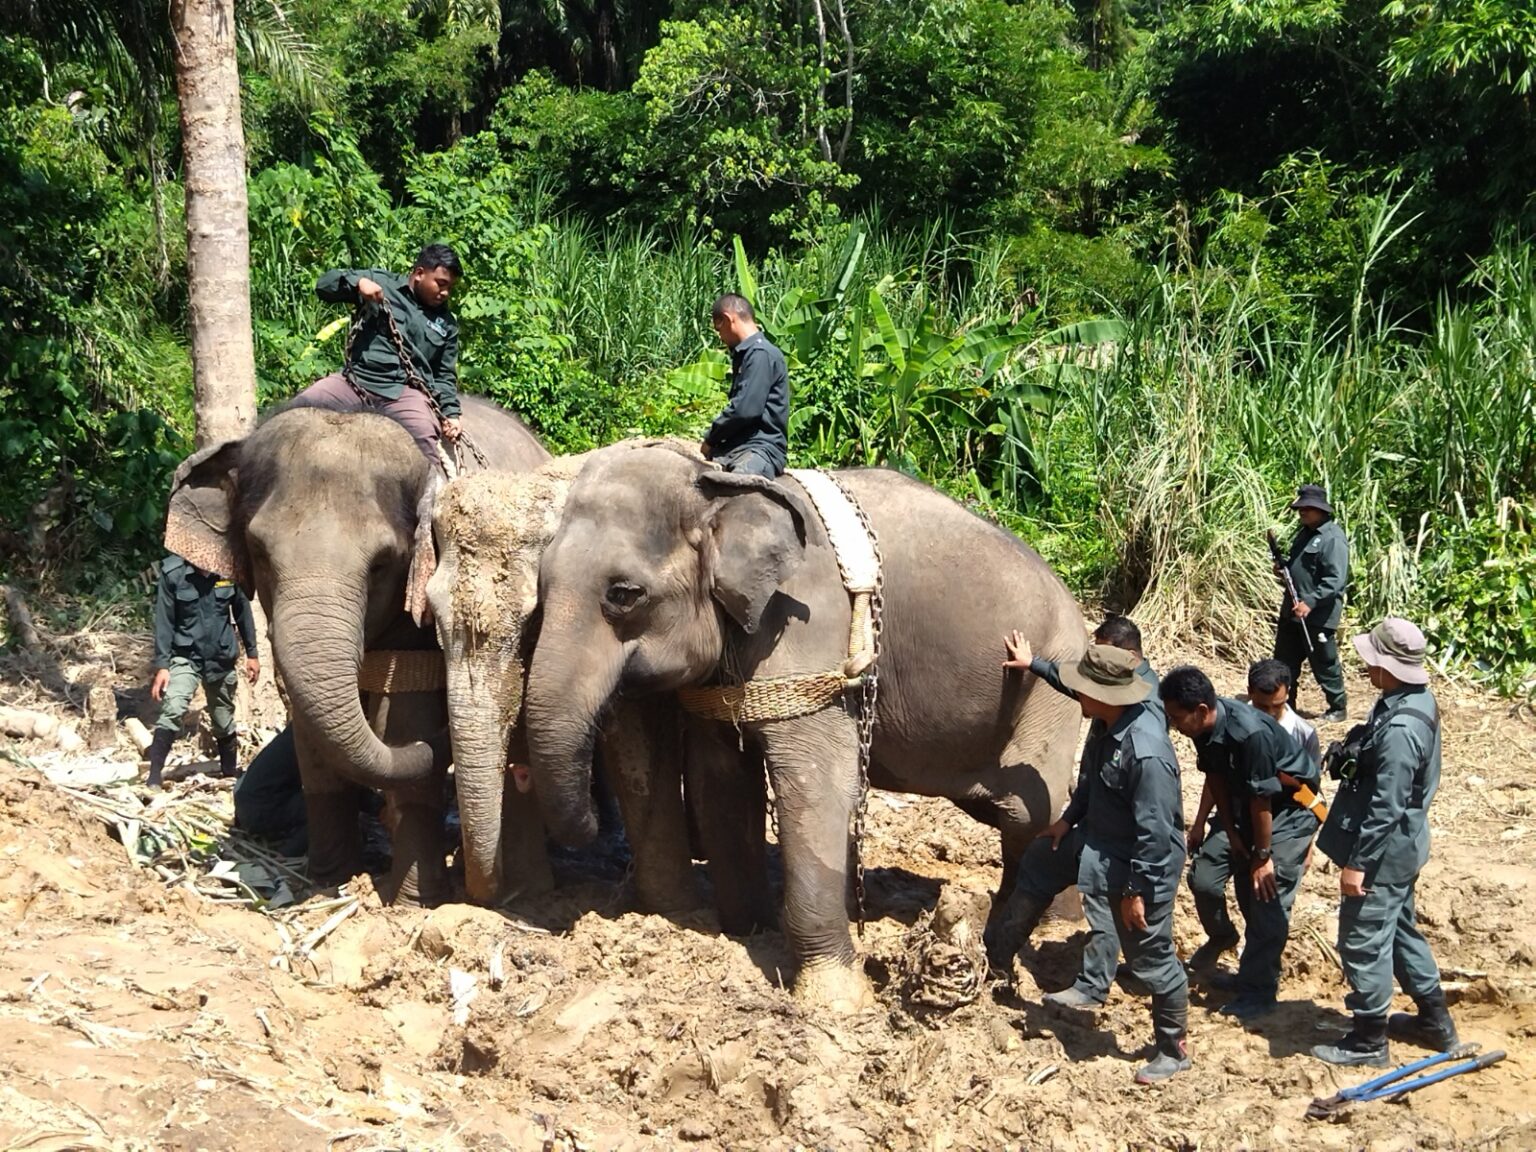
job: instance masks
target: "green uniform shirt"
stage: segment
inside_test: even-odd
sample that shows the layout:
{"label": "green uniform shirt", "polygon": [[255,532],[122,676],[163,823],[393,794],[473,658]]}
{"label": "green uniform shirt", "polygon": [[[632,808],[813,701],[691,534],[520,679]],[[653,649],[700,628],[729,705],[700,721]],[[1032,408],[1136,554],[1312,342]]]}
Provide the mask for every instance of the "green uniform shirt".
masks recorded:
{"label": "green uniform shirt", "polygon": [[[358,280],[364,276],[380,285],[418,374],[427,385],[445,417],[455,417],[461,414],[457,386],[458,324],[447,308],[426,309],[408,287],[408,278],[378,269],[345,269],[326,272],[315,285],[318,297],[328,302],[359,305]],[[362,328],[357,334],[346,371],[357,384],[384,399],[397,399],[407,385],[406,374],[379,307],[367,304]]]}
{"label": "green uniform shirt", "polygon": [[1179,769],[1162,711],[1139,703],[1125,709],[1118,722],[1085,748],[1080,786],[1064,819],[1083,828],[1083,845],[1078,878],[1081,890],[1113,898],[1134,890],[1149,904],[1174,898],[1186,856]]}
{"label": "green uniform shirt", "polygon": [[[1302,525],[1292,542],[1288,562],[1288,567],[1298,595],[1311,611],[1306,620],[1312,631],[1337,628],[1341,619],[1348,577],[1349,553],[1347,539],[1336,521],[1329,517],[1316,530]],[[1282,619],[1290,620],[1292,604],[1287,593],[1282,606]]]}
{"label": "green uniform shirt", "polygon": [[167,669],[173,656],[188,659],[205,679],[229,673],[237,659],[236,627],[247,656],[257,654],[254,620],[248,598],[233,582],[195,567],[176,554],[169,554],[161,563],[154,616],[154,663],[156,670]]}
{"label": "green uniform shirt", "polygon": [[1428,860],[1430,836],[1426,812],[1439,786],[1441,770],[1441,743],[1436,700],[1427,686],[1406,686],[1383,695],[1371,712],[1355,775],[1340,785],[1317,845],[1337,865],[1363,870],[1367,889],[1374,883],[1389,885],[1411,883]]}
{"label": "green uniform shirt", "polygon": [[1273,717],[1241,701],[1218,697],[1215,724],[1211,731],[1195,740],[1198,768],[1202,773],[1219,775],[1227,786],[1232,802],[1231,814],[1239,835],[1252,845],[1252,820],[1248,802],[1255,798],[1267,798],[1272,816],[1272,842],[1311,837],[1318,827],[1315,815],[1296,801],[1291,790],[1280,782],[1279,773],[1283,772],[1317,790],[1320,786],[1320,771],[1302,748]]}

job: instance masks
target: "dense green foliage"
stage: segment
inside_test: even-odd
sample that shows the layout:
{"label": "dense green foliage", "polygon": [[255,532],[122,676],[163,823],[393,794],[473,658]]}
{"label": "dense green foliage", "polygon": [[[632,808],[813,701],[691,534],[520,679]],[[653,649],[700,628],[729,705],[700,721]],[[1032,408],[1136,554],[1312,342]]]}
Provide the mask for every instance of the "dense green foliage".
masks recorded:
{"label": "dense green foliage", "polygon": [[[313,297],[314,278],[334,265],[403,267],[428,238],[459,245],[470,273],[460,292],[463,385],[519,409],[557,449],[580,449],[637,432],[697,435],[722,400],[724,362],[706,320],[720,290],[746,291],[791,359],[797,463],[887,463],[922,475],[1034,542],[1079,591],[1169,631],[1196,630],[1235,651],[1263,646],[1274,599],[1262,539],[1298,481],[1327,483],[1354,544],[1356,620],[1397,609],[1424,619],[1446,661],[1527,693],[1536,659],[1536,437],[1536,271],[1522,239],[1536,228],[1536,126],[1530,105],[1536,24],[1523,0],[860,0],[370,4],[352,0],[240,3],[260,399],[280,401],[339,362],[345,318]],[[0,446],[0,547],[15,561],[95,574],[151,554],[169,471],[191,433],[177,146],[164,29],[143,31],[132,5],[90,0],[62,36],[25,0],[3,0],[0,57]]]}

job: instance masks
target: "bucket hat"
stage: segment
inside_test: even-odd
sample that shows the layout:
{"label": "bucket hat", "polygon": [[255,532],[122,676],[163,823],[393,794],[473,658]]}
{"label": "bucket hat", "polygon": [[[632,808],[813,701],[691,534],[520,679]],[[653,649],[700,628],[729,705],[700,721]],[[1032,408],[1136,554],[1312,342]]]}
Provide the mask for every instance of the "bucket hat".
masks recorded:
{"label": "bucket hat", "polygon": [[1419,628],[1403,618],[1387,617],[1368,633],[1355,636],[1353,642],[1362,659],[1370,666],[1384,668],[1403,684],[1420,685],[1428,683],[1428,674],[1425,665],[1425,637]]}
{"label": "bucket hat", "polygon": [[1305,508],[1312,508],[1320,511],[1332,517],[1333,513],[1332,505],[1327,501],[1326,491],[1322,486],[1309,484],[1299,486],[1297,496],[1288,507],[1292,510],[1299,510]]}
{"label": "bucket hat", "polygon": [[1110,705],[1131,705],[1145,700],[1151,693],[1151,685],[1135,674],[1141,659],[1129,651],[1108,645],[1090,644],[1077,666],[1062,668],[1059,673],[1062,683],[1082,695]]}

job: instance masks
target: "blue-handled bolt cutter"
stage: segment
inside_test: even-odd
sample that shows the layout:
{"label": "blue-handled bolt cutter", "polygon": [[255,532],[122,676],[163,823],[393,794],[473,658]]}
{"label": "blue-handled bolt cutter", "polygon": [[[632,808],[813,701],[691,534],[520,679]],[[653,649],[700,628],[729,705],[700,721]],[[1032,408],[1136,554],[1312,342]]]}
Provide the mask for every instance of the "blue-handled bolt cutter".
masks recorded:
{"label": "blue-handled bolt cutter", "polygon": [[[1414,1062],[1354,1087],[1346,1088],[1327,1098],[1314,1098],[1306,1111],[1310,1119],[1339,1119],[1351,1106],[1381,1099],[1394,1099],[1424,1087],[1459,1075],[1488,1067],[1503,1060],[1506,1054],[1502,1049],[1479,1055],[1480,1044],[1468,1043],[1442,1053]],[[1417,1073],[1426,1073],[1412,1078]]]}

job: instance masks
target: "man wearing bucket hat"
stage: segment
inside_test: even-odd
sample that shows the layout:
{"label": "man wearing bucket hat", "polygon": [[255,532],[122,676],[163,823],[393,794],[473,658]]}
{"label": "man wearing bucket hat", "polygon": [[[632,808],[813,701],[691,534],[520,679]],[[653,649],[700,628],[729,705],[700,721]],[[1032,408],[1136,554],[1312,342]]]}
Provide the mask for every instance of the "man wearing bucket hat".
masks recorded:
{"label": "man wearing bucket hat", "polygon": [[1310,655],[1311,669],[1326,697],[1327,709],[1320,719],[1322,723],[1341,722],[1347,718],[1347,698],[1336,640],[1348,578],[1348,543],[1321,485],[1303,484],[1289,507],[1298,513],[1301,526],[1292,542],[1285,566],[1295,587],[1296,600],[1286,591],[1278,620],[1273,655],[1287,665],[1291,673],[1290,705],[1294,708],[1302,663]]}
{"label": "man wearing bucket hat", "polygon": [[[1082,827],[1080,823],[1058,841],[1041,835],[1028,847],[1020,862],[1015,887],[996,926],[989,925],[986,940],[990,962],[1006,970],[1060,894],[1076,888],[1082,848]],[[1090,926],[1077,977],[1072,986],[1045,996],[1044,1002],[1055,1009],[1092,1010],[1104,1004],[1115,976],[1121,946],[1107,905],[1084,903],[1083,912]],[[1091,642],[1126,650],[1139,660],[1135,674],[1156,689],[1159,678],[1143,654],[1140,629],[1126,616],[1110,615],[1095,629]],[[1057,691],[1076,699],[1078,694],[1063,683],[1058,663],[1035,655],[1022,632],[1015,630],[1004,640],[1009,657],[1002,666],[1011,671],[1027,671]],[[1085,752],[1090,750],[1106,730],[1103,721],[1096,719],[1089,727]],[[1073,795],[1090,787],[1086,777],[1093,769],[1084,755]],[[1161,702],[1152,694],[1146,704],[1156,708]]]}
{"label": "man wearing bucket hat", "polygon": [[[1313,1047],[1313,1055],[1332,1064],[1383,1067],[1389,1063],[1389,1036],[1446,1052],[1459,1042],[1449,1015],[1437,965],[1416,923],[1414,885],[1430,854],[1427,811],[1438,787],[1441,769],[1441,743],[1438,708],[1427,683],[1424,635],[1409,621],[1389,616],[1368,633],[1354,638],[1355,645],[1381,695],[1364,726],[1351,732],[1344,757],[1330,754],[1330,767],[1343,781],[1318,839],[1318,848],[1340,867],[1339,953],[1350,988],[1345,1004],[1353,1014],[1352,1028],[1338,1043]],[[1418,1013],[1388,1015],[1394,974],[1418,1006]]]}
{"label": "man wearing bucket hat", "polygon": [[1173,904],[1184,862],[1184,832],[1178,763],[1160,709],[1147,705],[1152,686],[1137,674],[1139,655],[1109,645],[1091,644],[1077,666],[1060,669],[1061,683],[1077,695],[1083,717],[1102,722],[1102,733],[1085,748],[1080,783],[1063,815],[1044,834],[1058,843],[1079,825],[1083,837],[1077,882],[1090,920],[1112,921],[1129,969],[1151,992],[1156,1053],[1136,1074],[1137,1083],[1159,1082],[1191,1067],[1185,1044],[1188,1006],[1188,980],[1174,948],[1172,929]]}

